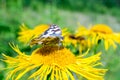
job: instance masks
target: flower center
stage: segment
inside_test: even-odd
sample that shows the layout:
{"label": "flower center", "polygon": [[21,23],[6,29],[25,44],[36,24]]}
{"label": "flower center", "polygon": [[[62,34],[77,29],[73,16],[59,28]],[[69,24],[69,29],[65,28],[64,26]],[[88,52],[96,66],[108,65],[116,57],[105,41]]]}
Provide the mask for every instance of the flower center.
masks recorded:
{"label": "flower center", "polygon": [[94,25],[91,29],[92,31],[97,32],[103,33],[106,34],[111,34],[112,33],[112,29],[108,26],[103,24],[96,24],[98,25]]}
{"label": "flower center", "polygon": [[75,59],[76,60],[74,55],[70,52],[71,51],[67,49],[62,47],[56,46],[45,46],[43,47],[38,49],[33,52],[31,58],[33,62],[33,63],[40,64],[41,64],[41,63],[45,65],[46,64],[47,65],[51,65],[55,66],[55,65],[63,67],[61,66],[64,66],[75,63]]}

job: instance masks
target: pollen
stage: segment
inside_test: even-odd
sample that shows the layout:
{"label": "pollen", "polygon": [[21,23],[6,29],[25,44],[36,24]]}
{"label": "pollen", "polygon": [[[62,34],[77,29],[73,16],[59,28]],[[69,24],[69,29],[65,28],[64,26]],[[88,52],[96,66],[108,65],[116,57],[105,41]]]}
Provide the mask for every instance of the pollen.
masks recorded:
{"label": "pollen", "polygon": [[31,56],[31,59],[33,59],[32,62],[38,64],[43,63],[45,66],[45,64],[48,65],[54,65],[59,66],[59,65],[63,67],[67,66],[65,65],[74,64],[75,62],[75,57],[71,52],[71,51],[65,48],[57,46],[45,46],[43,47],[38,49],[33,52]]}

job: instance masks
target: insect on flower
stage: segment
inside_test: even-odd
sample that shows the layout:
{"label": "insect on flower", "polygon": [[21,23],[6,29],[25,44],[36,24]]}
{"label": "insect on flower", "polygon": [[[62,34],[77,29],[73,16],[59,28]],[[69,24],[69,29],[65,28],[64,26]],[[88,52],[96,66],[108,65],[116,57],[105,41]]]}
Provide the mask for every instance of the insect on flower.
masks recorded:
{"label": "insect on flower", "polygon": [[80,36],[76,37],[75,35],[69,35],[70,40],[71,39],[78,40],[79,41],[84,40],[86,39],[82,36]]}
{"label": "insect on flower", "polygon": [[59,28],[60,27],[54,24],[51,24],[53,25],[49,25],[51,26],[42,34],[36,38],[33,38],[30,43],[30,45],[38,44],[47,45],[57,45],[55,44],[59,45],[63,45],[62,44],[63,39],[61,29]]}

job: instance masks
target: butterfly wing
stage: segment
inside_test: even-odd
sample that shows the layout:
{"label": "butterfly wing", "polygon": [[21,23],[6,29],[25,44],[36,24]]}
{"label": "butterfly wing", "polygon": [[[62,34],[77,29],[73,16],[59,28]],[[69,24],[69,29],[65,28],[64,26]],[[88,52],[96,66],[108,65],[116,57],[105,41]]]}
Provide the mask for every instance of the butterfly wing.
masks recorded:
{"label": "butterfly wing", "polygon": [[63,40],[63,38],[61,34],[62,34],[61,30],[58,26],[53,24],[54,25],[50,25],[50,28],[47,30],[41,35],[37,38],[32,39],[30,43],[30,45],[39,44],[47,45],[52,44],[61,44],[61,43]]}

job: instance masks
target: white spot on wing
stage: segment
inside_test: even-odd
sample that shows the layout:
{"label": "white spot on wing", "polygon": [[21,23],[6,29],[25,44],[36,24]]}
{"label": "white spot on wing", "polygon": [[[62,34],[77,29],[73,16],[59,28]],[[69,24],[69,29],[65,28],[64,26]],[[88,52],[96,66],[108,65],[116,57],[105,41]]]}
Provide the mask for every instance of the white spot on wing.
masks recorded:
{"label": "white spot on wing", "polygon": [[56,31],[55,34],[59,34],[60,36],[61,32],[62,31]]}

